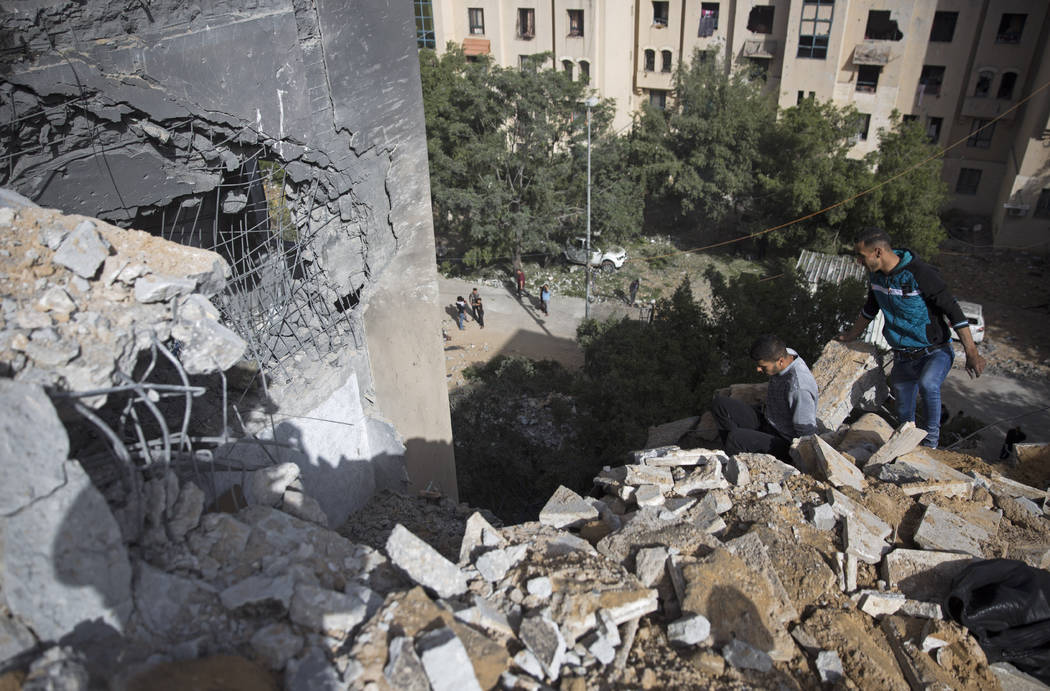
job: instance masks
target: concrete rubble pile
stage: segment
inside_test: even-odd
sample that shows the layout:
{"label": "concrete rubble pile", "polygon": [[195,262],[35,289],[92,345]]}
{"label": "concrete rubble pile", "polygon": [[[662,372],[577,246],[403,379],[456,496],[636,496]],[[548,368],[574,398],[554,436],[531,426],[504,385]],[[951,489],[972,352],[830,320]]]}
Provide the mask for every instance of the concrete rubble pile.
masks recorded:
{"label": "concrete rubble pile", "polygon": [[[228,267],[215,253],[171,243],[139,231],[121,229],[101,221],[28,205],[18,208],[0,207],[0,374],[58,390],[82,392],[127,384],[121,375],[131,373],[140,354],[155,342],[164,343],[173,338],[179,345],[179,359],[188,374],[206,374],[228,369],[245,355],[246,342],[221,323],[219,312],[208,299],[224,288]],[[106,402],[105,394],[84,399],[97,409]]]}
{"label": "concrete rubble pile", "polygon": [[58,417],[37,383],[0,379],[0,446],[9,474],[0,499],[0,586],[4,608],[1,659],[28,684],[59,680],[68,688],[88,688],[89,678],[123,688],[153,688],[158,679],[193,673],[199,684],[208,662],[252,680],[250,688],[399,689],[687,688],[731,686],[811,688],[826,682],[853,688],[1035,688],[1022,672],[1001,663],[990,665],[965,628],[946,620],[941,605],[952,576],[974,558],[1008,555],[1045,568],[1050,562],[1047,492],[987,471],[976,459],[916,447],[919,436],[909,424],[895,430],[873,415],[795,445],[795,461],[812,475],[769,456],[667,446],[636,451],[622,465],[606,467],[594,480],[593,497],[559,487],[533,522],[501,528],[477,512],[468,517],[457,554],[443,554],[401,524],[394,525],[381,550],[355,543],[332,529],[298,482],[295,466],[260,469],[245,476],[247,508],[226,511],[206,506],[201,489],[170,472],[149,481],[148,547],[124,544],[112,513],[75,458]]}

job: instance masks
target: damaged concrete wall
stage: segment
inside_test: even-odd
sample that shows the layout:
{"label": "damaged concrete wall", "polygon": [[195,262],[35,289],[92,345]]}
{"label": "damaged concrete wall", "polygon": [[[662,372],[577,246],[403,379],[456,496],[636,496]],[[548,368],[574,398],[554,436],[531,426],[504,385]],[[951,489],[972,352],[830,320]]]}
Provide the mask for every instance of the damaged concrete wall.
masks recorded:
{"label": "damaged concrete wall", "polygon": [[[386,459],[399,444],[389,429],[370,439],[376,419],[394,422],[407,447],[414,486],[434,482],[454,498],[454,468],[440,344],[425,134],[410,4],[380,0],[349,4],[320,0],[263,0],[187,4],[175,2],[0,2],[1,70],[0,101],[0,181],[44,206],[92,216],[220,253],[234,271],[225,297],[217,300],[227,322],[248,342],[249,354],[271,376],[269,393],[309,447],[373,449]],[[334,407],[352,412],[335,427],[305,422]],[[405,323],[434,338],[406,338]],[[348,389],[361,392],[356,401],[346,402]]]}

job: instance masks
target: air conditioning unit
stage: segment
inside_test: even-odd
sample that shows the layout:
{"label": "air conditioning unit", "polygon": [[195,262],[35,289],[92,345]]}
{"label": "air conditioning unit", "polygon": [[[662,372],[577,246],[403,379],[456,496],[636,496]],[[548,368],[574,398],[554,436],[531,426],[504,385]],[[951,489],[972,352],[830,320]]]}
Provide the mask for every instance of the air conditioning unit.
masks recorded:
{"label": "air conditioning unit", "polygon": [[1008,216],[1013,217],[1026,217],[1030,207],[1026,204],[1011,203],[1004,203],[1004,207]]}

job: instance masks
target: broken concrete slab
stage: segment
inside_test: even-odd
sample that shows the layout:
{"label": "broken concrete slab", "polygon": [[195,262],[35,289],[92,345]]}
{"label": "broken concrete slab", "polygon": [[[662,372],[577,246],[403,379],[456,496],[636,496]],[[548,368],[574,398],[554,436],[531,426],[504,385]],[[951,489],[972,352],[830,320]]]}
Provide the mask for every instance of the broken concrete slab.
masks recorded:
{"label": "broken concrete slab", "polygon": [[943,497],[968,499],[971,495],[973,490],[973,481],[927,481],[925,482],[914,482],[900,485],[903,492],[909,496],[917,496],[928,493],[938,494]]}
{"label": "broken concrete slab", "polygon": [[898,610],[900,614],[913,617],[935,620],[939,620],[943,619],[943,613],[941,605],[935,602],[927,602],[911,599],[907,599]]}
{"label": "broken concrete slab", "polygon": [[441,597],[449,597],[465,592],[467,587],[465,574],[454,564],[446,559],[432,547],[417,537],[399,523],[395,525],[386,543],[386,551],[393,563],[402,570],[415,582],[434,591]]}
{"label": "broken concrete slab", "polygon": [[845,516],[845,545],[847,553],[852,554],[862,561],[871,564],[878,564],[881,560],[883,555],[889,551],[890,547],[883,538],[873,532],[866,521],[859,514],[855,513]]}
{"label": "broken concrete slab", "polygon": [[849,486],[863,492],[865,485],[864,476],[860,469],[833,448],[819,436],[814,435],[808,438],[813,445],[817,465],[823,478],[836,487]]}
{"label": "broken concrete slab", "polygon": [[914,541],[926,550],[960,552],[983,558],[983,552],[980,543],[989,539],[989,533],[982,528],[961,518],[956,514],[945,510],[932,503],[926,510],[914,536]]}
{"label": "broken concrete slab", "polygon": [[851,516],[862,522],[869,531],[881,539],[885,539],[893,532],[891,526],[874,513],[837,490],[829,488],[827,492],[827,501],[837,516],[844,518]]}
{"label": "broken concrete slab", "polygon": [[875,590],[862,590],[853,596],[860,609],[871,616],[876,618],[895,613],[905,604],[906,597],[900,593],[886,592]]}
{"label": "broken concrete slab", "polygon": [[909,598],[927,601],[940,601],[947,596],[951,581],[973,560],[969,556],[956,553],[905,549],[898,548],[885,555],[882,564],[882,577],[890,587],[896,588]]}
{"label": "broken concrete slab", "polygon": [[810,366],[820,394],[817,404],[816,418],[818,425],[827,430],[836,430],[858,405],[868,405],[871,410],[883,402],[888,394],[879,354],[874,346],[860,342],[844,343],[832,339],[825,346],[818,360]]}
{"label": "broken concrete slab", "polygon": [[994,472],[989,478],[990,491],[995,495],[1000,495],[1012,497],[1022,496],[1035,501],[1041,501],[1046,496],[1047,490],[1035,488],[1016,481]]}
{"label": "broken concrete slab", "polygon": [[722,451],[701,448],[684,450],[677,447],[662,449],[659,454],[643,456],[636,462],[651,466],[664,467],[678,467],[683,466],[706,465],[716,461],[724,464],[729,457]]}
{"label": "broken concrete slab", "polygon": [[290,625],[284,622],[279,622],[264,627],[258,630],[251,636],[250,643],[251,649],[255,656],[263,661],[273,670],[279,670],[284,669],[288,662],[302,650],[304,643],[303,637]]}
{"label": "broken concrete slab", "polygon": [[419,657],[416,653],[412,639],[408,637],[398,636],[391,641],[388,650],[388,661],[384,669],[384,677],[392,688],[407,691],[430,691],[430,685],[426,671]]}
{"label": "broken concrete slab", "polygon": [[599,514],[597,509],[583,499],[579,494],[564,486],[559,486],[541,510],[539,516],[540,523],[557,528],[566,528],[577,527],[587,522],[598,518]]}
{"label": "broken concrete slab", "polygon": [[729,484],[722,474],[722,464],[718,457],[713,457],[710,462],[693,470],[677,481],[673,482],[673,491],[680,496],[686,496],[695,492],[727,488]]}
{"label": "broken concrete slab", "polygon": [[637,487],[634,497],[635,501],[639,507],[658,507],[664,505],[664,498],[662,490],[657,485],[645,484]]}
{"label": "broken concrete slab", "polygon": [[700,644],[710,636],[711,627],[710,623],[704,616],[697,614],[689,614],[669,623],[667,627],[668,638],[672,645],[685,647]]}
{"label": "broken concrete slab", "polygon": [[287,574],[276,578],[259,574],[247,578],[227,588],[220,593],[220,599],[224,607],[231,611],[246,610],[253,614],[273,613],[282,614],[287,611],[295,590],[295,582],[293,577]]}
{"label": "broken concrete slab", "polygon": [[[457,620],[505,638],[509,638],[515,635],[506,614],[481,596],[475,595],[473,600],[474,606],[455,611],[454,615]],[[542,579],[546,579],[548,588],[543,598],[549,597],[551,593],[549,580],[545,577],[530,580],[528,590],[529,594],[540,596],[539,588],[531,587],[532,582]]]}
{"label": "broken concrete slab", "polygon": [[739,639],[734,639],[722,647],[721,653],[726,662],[737,669],[752,669],[763,673],[772,670],[772,660],[770,655]]}
{"label": "broken concrete slab", "polygon": [[58,640],[82,622],[99,620],[122,632],[132,610],[132,570],[121,532],[106,502],[77,461],[64,461],[59,469],[66,481],[47,495],[39,497],[11,516],[0,518],[0,587],[11,613],[21,619],[41,640]]}
{"label": "broken concrete slab", "polygon": [[724,475],[727,480],[735,486],[740,487],[748,485],[751,480],[748,465],[740,455],[729,457],[729,459],[724,466]]}
{"label": "broken concrete slab", "polygon": [[823,650],[818,653],[816,661],[816,665],[821,681],[827,683],[836,683],[842,681],[844,677],[844,673],[841,660],[836,651],[829,651]]}
{"label": "broken concrete slab", "polygon": [[69,443],[65,429],[43,388],[37,385],[0,377],[0,456],[3,460],[5,479],[0,485],[0,515],[9,515],[38,499],[46,496],[66,482],[64,464],[69,455]]}
{"label": "broken concrete slab", "polygon": [[832,507],[828,504],[824,503],[811,508],[809,512],[809,517],[811,522],[816,529],[826,532],[833,529],[837,522],[837,517]]}
{"label": "broken concrete slab", "polygon": [[654,485],[664,492],[671,491],[675,484],[670,468],[646,465],[627,465],[625,469],[625,483],[633,486]]}
{"label": "broken concrete slab", "polygon": [[[660,518],[664,520],[672,520],[680,517],[684,515],[693,507],[698,503],[696,499],[688,497],[671,497],[663,501],[663,507],[659,514]],[[716,511],[713,506],[710,511]]]}
{"label": "broken concrete slab", "polygon": [[669,555],[667,548],[662,546],[639,549],[635,558],[635,573],[640,581],[647,587],[653,587],[661,580],[665,573],[667,560]]}
{"label": "broken concrete slab", "polygon": [[725,547],[768,580],[777,601],[777,610],[780,614],[779,623],[786,627],[788,622],[797,620],[800,615],[785,588],[779,576],[766,546],[759,537],[757,529],[726,542]]}
{"label": "broken concrete slab", "polygon": [[553,681],[559,677],[561,667],[566,651],[566,641],[557,625],[551,620],[549,611],[544,611],[524,618],[519,629],[519,637],[522,643],[534,654],[541,664],[547,678]]}
{"label": "broken concrete slab", "polygon": [[682,567],[682,572],[685,583],[685,596],[680,603],[682,612],[704,615],[709,621],[714,645],[720,647],[736,641],[746,643],[778,660],[790,659],[794,652],[793,643],[783,624],[789,617],[781,607],[773,586],[763,574],[753,569],[741,558],[724,549],[717,549],[710,554]]}
{"label": "broken concrete slab", "polygon": [[894,431],[893,427],[883,418],[879,415],[874,413],[865,413],[852,423],[836,444],[832,444],[843,453],[848,455],[854,459],[858,466],[863,467],[874,453],[889,440]]}
{"label": "broken concrete slab", "polygon": [[899,457],[911,452],[926,438],[927,431],[915,426],[914,422],[908,421],[899,426],[885,443],[868,459],[867,463],[875,466],[890,463]]}
{"label": "broken concrete slab", "polygon": [[991,671],[999,682],[1003,691],[1045,691],[1050,687],[1032,676],[1018,669],[1010,663],[1004,662],[996,662],[989,665]]}
{"label": "broken concrete slab", "polygon": [[359,624],[364,621],[367,615],[367,605],[358,597],[304,583],[296,585],[289,609],[289,619],[309,630],[315,631],[337,639],[342,639],[352,634]]}
{"label": "broken concrete slab", "polygon": [[528,550],[528,545],[521,544],[503,548],[499,548],[488,551],[476,559],[475,566],[485,580],[491,582],[499,581],[506,575],[507,571],[513,567],[524,557]]}
{"label": "broken concrete slab", "polygon": [[75,229],[63,239],[54,256],[54,262],[69,269],[82,278],[89,279],[93,278],[108,255],[110,247],[104,238],[100,236],[94,223],[90,221],[83,221],[77,225]]}
{"label": "broken concrete slab", "polygon": [[472,562],[476,557],[481,549],[505,546],[506,542],[497,528],[493,527],[480,512],[473,512],[467,520],[460,548],[459,563],[464,564]]}
{"label": "broken concrete slab", "polygon": [[424,670],[434,691],[481,691],[481,687],[475,675],[473,666],[465,648],[452,629],[447,627],[443,627],[422,634],[416,642]]}
{"label": "broken concrete slab", "polygon": [[975,480],[936,458],[934,454],[938,452],[922,447],[918,447],[907,453],[899,456],[891,463],[881,466],[871,461],[865,466],[865,474],[872,474],[883,470],[891,472],[897,475],[914,477],[914,481],[934,481],[969,482],[972,486]]}

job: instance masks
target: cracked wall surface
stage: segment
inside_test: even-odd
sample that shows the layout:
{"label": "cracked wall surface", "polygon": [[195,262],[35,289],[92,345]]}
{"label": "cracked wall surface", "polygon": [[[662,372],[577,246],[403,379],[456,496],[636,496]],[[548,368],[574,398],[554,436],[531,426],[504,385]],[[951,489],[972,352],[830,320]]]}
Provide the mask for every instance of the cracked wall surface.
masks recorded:
{"label": "cracked wall surface", "polygon": [[[408,461],[412,483],[421,487],[436,479],[446,493],[456,496],[438,319],[436,307],[426,148],[412,14],[408,3],[386,0],[345,3],[326,0],[275,0],[216,2],[31,2],[0,2],[0,187],[10,187],[43,206],[86,215],[220,253],[233,270],[226,294],[216,300],[228,324],[248,342],[249,356],[270,374],[271,392],[285,416],[304,420],[350,390],[360,392],[358,400],[338,404],[395,424],[406,447],[427,449]],[[348,448],[391,450],[388,434],[370,444],[363,424],[313,431],[328,449],[345,434]],[[405,343],[404,317],[412,318],[413,332],[435,335]],[[410,362],[412,376],[388,379]]]}

